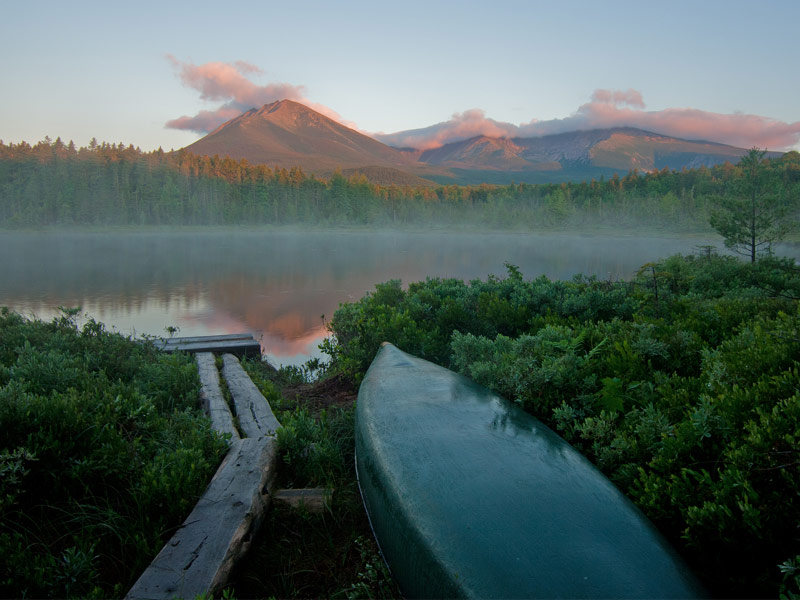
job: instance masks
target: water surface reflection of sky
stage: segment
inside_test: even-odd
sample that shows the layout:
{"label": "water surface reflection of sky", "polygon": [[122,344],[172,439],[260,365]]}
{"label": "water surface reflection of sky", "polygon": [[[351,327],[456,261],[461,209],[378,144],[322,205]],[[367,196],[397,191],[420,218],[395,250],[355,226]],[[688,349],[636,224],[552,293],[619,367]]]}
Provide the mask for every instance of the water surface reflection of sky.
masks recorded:
{"label": "water surface reflection of sky", "polygon": [[300,364],[312,356],[321,356],[317,346],[326,334],[322,317],[329,319],[340,303],[359,299],[377,283],[398,278],[405,284],[431,277],[454,277],[467,280],[505,274],[504,262],[519,265],[525,277],[570,278],[579,272],[614,279],[629,278],[642,264],[677,252],[690,253],[700,244],[711,243],[721,247],[720,241],[694,238],[651,238],[567,235],[433,233],[306,232],[302,233],[224,230],[219,232],[129,233],[0,233],[0,305],[49,320],[61,307],[82,307],[82,312],[127,335],[165,335],[165,327],[180,327],[179,335],[206,335],[250,331],[260,340],[265,354],[276,364]]}

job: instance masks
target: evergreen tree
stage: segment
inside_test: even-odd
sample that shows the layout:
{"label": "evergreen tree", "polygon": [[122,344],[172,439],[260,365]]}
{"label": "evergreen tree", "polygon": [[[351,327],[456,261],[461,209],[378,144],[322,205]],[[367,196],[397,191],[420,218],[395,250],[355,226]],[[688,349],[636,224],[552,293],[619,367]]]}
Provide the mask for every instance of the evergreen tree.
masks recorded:
{"label": "evergreen tree", "polygon": [[711,212],[710,224],[724,239],[725,246],[736,252],[750,257],[751,262],[755,262],[758,254],[771,254],[773,243],[782,240],[790,229],[789,206],[780,192],[779,184],[765,159],[766,151],[753,148],[741,160],[738,165],[741,170],[741,177],[737,178],[733,186],[733,193],[721,198],[716,209]]}

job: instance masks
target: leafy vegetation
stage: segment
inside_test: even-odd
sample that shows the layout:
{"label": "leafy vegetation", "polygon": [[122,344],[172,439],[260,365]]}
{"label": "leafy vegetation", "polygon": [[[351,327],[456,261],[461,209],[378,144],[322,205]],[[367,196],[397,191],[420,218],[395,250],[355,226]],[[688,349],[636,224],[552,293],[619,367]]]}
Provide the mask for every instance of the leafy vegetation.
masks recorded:
{"label": "leafy vegetation", "polygon": [[[344,176],[338,171],[326,180],[305,174],[300,168],[276,168],[218,157],[197,156],[183,150],[169,153],[158,150],[147,154],[131,146],[93,142],[86,148],[47,139],[35,144],[0,144],[0,227],[143,225],[296,224],[331,226],[438,226],[449,224],[505,229],[529,229],[643,225],[681,230],[708,230],[708,217],[721,198],[733,196],[744,176],[743,166],[729,165],[680,171],[631,172],[625,175],[579,183],[552,184],[389,186],[372,185],[363,175]],[[791,151],[778,159],[762,161],[771,179],[781,185],[788,199],[800,197],[800,154]]]}
{"label": "leafy vegetation", "polygon": [[331,357],[331,372],[341,372],[358,383],[384,339],[404,350],[459,371],[516,402],[548,424],[593,461],[657,524],[716,595],[727,597],[757,597],[798,594],[797,557],[800,550],[800,332],[800,272],[793,262],[770,257],[751,264],[708,252],[703,256],[674,256],[644,267],[632,282],[615,282],[579,277],[571,281],[525,280],[517,268],[508,264],[508,277],[468,282],[434,278],[402,288],[399,281],[386,282],[356,303],[341,305],[329,325],[332,334],[323,347]]}
{"label": "leafy vegetation", "polygon": [[75,324],[73,310],[50,323],[27,320],[3,308],[0,314],[0,474],[0,597],[121,597],[187,515],[206,486],[226,448],[198,409],[199,382],[193,361],[179,354],[169,355],[104,330],[103,325],[90,320],[80,331]]}

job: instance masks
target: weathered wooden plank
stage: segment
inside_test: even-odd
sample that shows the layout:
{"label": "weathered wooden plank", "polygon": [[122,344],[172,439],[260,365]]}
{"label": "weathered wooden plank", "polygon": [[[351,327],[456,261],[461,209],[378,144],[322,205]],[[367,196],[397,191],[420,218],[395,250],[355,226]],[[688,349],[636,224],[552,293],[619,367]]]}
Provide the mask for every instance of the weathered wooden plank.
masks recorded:
{"label": "weathered wooden plank", "polygon": [[303,507],[310,512],[315,513],[322,512],[330,503],[333,494],[333,490],[324,488],[304,488],[300,489],[281,489],[276,491],[273,495],[273,499],[277,502],[282,502],[294,507]]}
{"label": "weathered wooden plank", "polygon": [[206,491],[189,516],[128,593],[127,599],[193,598],[204,593],[217,594],[225,584],[236,561],[248,550],[254,533],[261,524],[274,480],[276,452],[274,436],[234,440],[228,454],[214,476]]}
{"label": "weathered wooden plank", "polygon": [[231,435],[231,442],[240,438],[233,422],[233,417],[221,390],[219,376],[213,353],[203,352],[195,355],[201,382],[200,396],[204,409],[211,418],[213,429],[219,433]]}
{"label": "weathered wooden plank", "polygon": [[153,342],[161,350],[168,352],[181,351],[193,353],[201,352],[230,353],[240,356],[256,357],[261,355],[261,348],[259,342],[252,339],[237,339],[225,341],[202,341],[185,343],[179,342],[171,343]]}
{"label": "weathered wooden plank", "polygon": [[[187,519],[129,591],[126,598],[141,599],[191,598],[207,593],[214,596],[225,586],[237,561],[248,551],[251,541],[261,524],[274,485],[277,456],[275,430],[280,427],[267,402],[246,374],[234,356],[226,353],[224,361],[228,378],[232,381],[231,391],[242,421],[247,425],[244,439],[232,434],[230,449],[205,492]],[[204,402],[208,404],[214,428],[219,431],[228,426],[233,427],[229,410],[219,387],[219,379],[213,355],[209,353],[201,353],[196,356],[203,386]],[[214,411],[220,419],[213,419]]]}
{"label": "weathered wooden plank", "polygon": [[203,336],[176,337],[166,338],[160,338],[160,341],[167,345],[183,343],[210,342],[221,342],[235,340],[250,339],[254,339],[254,336],[250,333],[236,333],[232,334],[215,335]]}
{"label": "weathered wooden plank", "polygon": [[226,353],[223,357],[223,375],[233,399],[240,430],[247,437],[256,438],[267,435],[273,435],[280,426],[267,401],[243,369],[236,357]]}

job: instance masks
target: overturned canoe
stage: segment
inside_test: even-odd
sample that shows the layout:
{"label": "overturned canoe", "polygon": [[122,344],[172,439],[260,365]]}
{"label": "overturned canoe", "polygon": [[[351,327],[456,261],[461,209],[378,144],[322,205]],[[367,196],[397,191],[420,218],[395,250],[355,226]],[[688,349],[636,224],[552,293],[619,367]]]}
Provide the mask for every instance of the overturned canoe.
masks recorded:
{"label": "overturned canoe", "polygon": [[494,598],[687,598],[704,596],[703,589],[679,557],[648,520],[604,475],[557,435],[519,407],[459,375],[384,344],[361,384],[357,405],[356,446],[359,483],[373,529],[384,556],[404,595],[410,598],[457,597]]}

